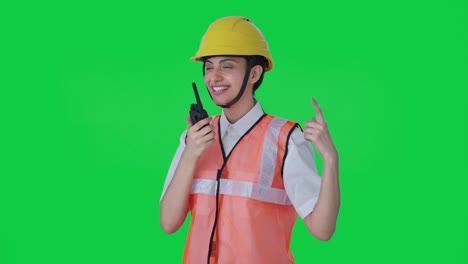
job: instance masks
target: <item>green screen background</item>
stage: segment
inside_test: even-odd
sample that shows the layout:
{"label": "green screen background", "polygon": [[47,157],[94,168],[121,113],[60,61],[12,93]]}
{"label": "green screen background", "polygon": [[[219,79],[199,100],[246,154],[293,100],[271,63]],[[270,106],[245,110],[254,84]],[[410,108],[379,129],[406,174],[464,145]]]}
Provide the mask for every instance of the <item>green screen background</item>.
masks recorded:
{"label": "green screen background", "polygon": [[[16,4],[0,4],[0,110],[1,115],[0,218],[0,264],[49,263],[180,263],[189,221],[176,234],[166,235],[159,226],[159,200],[167,171],[183,130],[190,103],[195,102],[190,82],[195,81],[203,88],[200,64],[190,62],[208,25],[217,18],[229,15],[246,15],[263,31],[276,64],[274,70],[268,73],[256,96],[266,112],[303,123],[315,115],[309,98],[314,95],[322,109],[340,156],[340,173],[342,204],[335,235],[328,243],[321,242],[309,235],[302,221],[297,220],[291,244],[297,263],[468,263],[466,176],[468,73],[468,5],[466,1],[397,1],[270,2],[246,1],[128,2],[24,2]],[[205,89],[199,90],[209,115],[221,112],[211,101]]]}

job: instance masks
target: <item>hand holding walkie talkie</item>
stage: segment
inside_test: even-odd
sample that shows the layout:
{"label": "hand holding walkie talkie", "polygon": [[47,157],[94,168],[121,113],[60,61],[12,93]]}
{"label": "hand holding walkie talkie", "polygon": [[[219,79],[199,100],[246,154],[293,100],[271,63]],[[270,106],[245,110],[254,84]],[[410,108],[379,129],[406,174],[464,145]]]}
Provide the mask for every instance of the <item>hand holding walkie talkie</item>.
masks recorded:
{"label": "hand holding walkie talkie", "polygon": [[201,102],[195,82],[193,82],[192,85],[195,95],[197,103],[195,104],[191,104],[190,109],[190,113],[189,111],[191,121],[193,125],[199,121],[203,119],[208,117],[206,110],[204,110]]}
{"label": "hand holding walkie talkie", "polygon": [[[193,88],[195,95],[197,103],[195,104],[191,104],[189,113],[191,122],[191,127],[188,123],[188,127],[185,141],[186,143],[186,150],[188,150],[198,157],[205,151],[207,147],[213,144],[215,135],[214,131],[214,127],[209,124],[208,115],[206,111],[203,108],[198,92],[197,88],[195,83],[192,83]],[[196,125],[198,121],[202,121],[200,124]]]}

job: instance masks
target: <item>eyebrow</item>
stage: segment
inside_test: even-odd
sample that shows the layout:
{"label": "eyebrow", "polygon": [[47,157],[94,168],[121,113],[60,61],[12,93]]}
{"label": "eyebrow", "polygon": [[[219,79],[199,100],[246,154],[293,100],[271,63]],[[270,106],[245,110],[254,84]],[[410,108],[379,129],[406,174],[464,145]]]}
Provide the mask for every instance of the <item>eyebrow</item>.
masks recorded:
{"label": "eyebrow", "polygon": [[[231,61],[235,63],[237,63],[236,61],[230,58],[225,58],[227,59],[223,59],[218,62],[221,63],[228,61]],[[207,63],[208,63],[208,62],[212,64],[214,63],[208,59],[204,62]]]}

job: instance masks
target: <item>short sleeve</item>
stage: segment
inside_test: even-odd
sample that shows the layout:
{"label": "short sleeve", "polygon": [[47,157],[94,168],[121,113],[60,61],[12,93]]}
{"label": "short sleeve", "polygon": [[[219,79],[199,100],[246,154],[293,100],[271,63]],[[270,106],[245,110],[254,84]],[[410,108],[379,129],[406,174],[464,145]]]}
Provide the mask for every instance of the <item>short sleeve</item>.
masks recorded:
{"label": "short sleeve", "polygon": [[168,187],[168,186],[172,180],[175,171],[177,167],[180,160],[182,154],[185,148],[185,140],[187,131],[184,131],[181,136],[179,145],[173,157],[170,167],[166,176],[166,177],[162,193],[160,197],[160,201],[161,200]]}
{"label": "short sleeve", "polygon": [[303,219],[312,212],[318,200],[321,183],[321,178],[318,174],[316,169],[314,153],[311,143],[305,140],[302,132],[299,128],[295,128],[291,135],[288,144],[288,151],[284,162],[283,179],[287,194],[290,200],[300,217]]}

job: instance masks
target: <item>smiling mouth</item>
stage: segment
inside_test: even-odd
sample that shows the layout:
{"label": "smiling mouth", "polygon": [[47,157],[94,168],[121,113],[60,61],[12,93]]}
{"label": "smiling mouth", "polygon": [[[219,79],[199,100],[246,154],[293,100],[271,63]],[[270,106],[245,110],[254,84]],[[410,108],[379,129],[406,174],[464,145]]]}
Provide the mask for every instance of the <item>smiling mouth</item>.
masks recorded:
{"label": "smiling mouth", "polygon": [[216,93],[217,92],[225,90],[229,88],[228,86],[214,86],[213,89]]}

